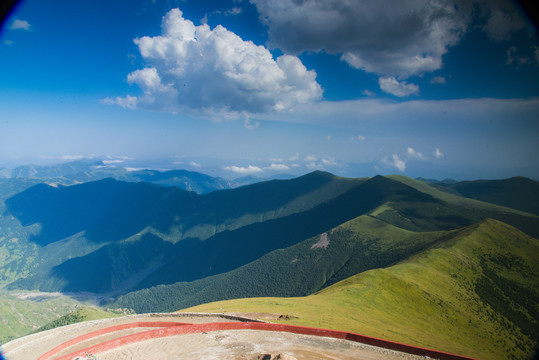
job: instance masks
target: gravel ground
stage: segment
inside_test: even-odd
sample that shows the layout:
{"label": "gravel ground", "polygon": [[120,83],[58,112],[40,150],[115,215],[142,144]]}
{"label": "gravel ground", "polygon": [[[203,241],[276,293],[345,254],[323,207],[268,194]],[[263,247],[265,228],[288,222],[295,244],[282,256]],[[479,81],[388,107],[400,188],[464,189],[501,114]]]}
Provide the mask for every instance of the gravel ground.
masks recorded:
{"label": "gravel ground", "polygon": [[338,339],[294,334],[282,332],[272,332],[252,330],[236,330],[232,331],[219,331],[197,334],[183,335],[145,341],[129,345],[98,354],[98,360],[134,360],[139,359],[150,360],[175,359],[236,360],[273,359],[278,357],[290,359],[314,359],[327,360],[331,359],[348,360],[401,360],[424,359],[424,358]]}
{"label": "gravel ground", "polygon": [[[402,360],[423,359],[425,358],[339,339],[287,333],[255,330],[230,330],[193,334],[177,335],[138,342],[96,354],[98,360],[111,360],[115,359],[130,360],[195,359],[225,359],[244,360],[267,359],[296,360],[303,359],[325,359]],[[34,360],[64,342],[88,333],[113,326],[135,322],[149,321],[195,323],[193,324],[229,321],[243,321],[247,319],[213,314],[194,314],[176,313],[174,314],[154,314],[136,315],[74,324],[17,339],[4,345],[3,349],[8,360]],[[84,341],[57,354],[53,359],[115,338],[147,330],[149,328],[135,328],[115,332]]]}

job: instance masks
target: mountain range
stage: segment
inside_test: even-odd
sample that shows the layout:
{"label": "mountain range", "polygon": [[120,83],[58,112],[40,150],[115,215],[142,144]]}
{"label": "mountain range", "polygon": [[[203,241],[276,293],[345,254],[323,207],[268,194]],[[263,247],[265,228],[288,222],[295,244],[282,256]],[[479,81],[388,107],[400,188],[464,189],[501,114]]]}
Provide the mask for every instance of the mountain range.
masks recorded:
{"label": "mountain range", "polygon": [[[539,233],[539,182],[519,177],[502,180],[484,180],[468,182],[415,180],[404,176],[376,176],[369,178],[344,178],[318,171],[293,179],[264,181],[233,188],[217,178],[179,170],[163,172],[144,170],[129,173],[129,179],[117,176],[84,182],[79,168],[71,173],[49,173],[62,181],[41,181],[37,178],[12,176],[0,181],[0,214],[0,286],[6,291],[34,291],[72,293],[90,292],[108,300],[108,306],[133,309],[137,312],[171,311],[221,300],[261,297],[300,297],[326,293],[346,282],[375,277],[379,282],[386,273],[377,271],[410,263],[440,249],[449,249],[478,229],[493,228],[473,240],[487,243],[492,236],[515,241],[502,253],[477,257],[477,250],[463,250],[459,258],[465,268],[474,263],[459,281],[458,273],[446,273],[461,286],[473,286],[465,295],[479,298],[459,307],[487,306],[505,319],[493,318],[497,326],[505,321],[519,335],[529,340],[519,343],[523,353],[530,353],[537,340],[538,272],[529,271],[524,279],[517,265],[523,262],[534,270],[533,258],[522,258],[522,254],[536,252]],[[191,191],[186,187],[176,186],[183,175],[193,184],[206,184],[205,190]],[[439,297],[427,299],[434,306],[440,301],[450,304],[452,293],[445,291]],[[429,277],[432,288],[443,287],[443,276]],[[407,273],[403,280],[413,283],[421,280]],[[27,182],[18,188],[12,184],[18,179]],[[391,303],[387,300],[380,304],[380,312]],[[29,187],[29,181],[40,182]]]}
{"label": "mountain range", "polygon": [[[539,260],[539,242],[516,229],[499,221],[489,219],[457,231],[452,231],[427,249],[393,265],[359,273],[309,296],[303,297],[270,297],[248,298],[209,303],[182,310],[188,312],[204,312],[266,314],[278,314],[282,323],[350,331],[487,360],[508,359],[534,359],[534,347],[537,343],[537,275]],[[361,232],[365,224],[361,221],[353,220],[334,230],[335,235],[344,230]],[[329,234],[330,244],[339,237]]]}
{"label": "mountain range", "polygon": [[12,169],[0,169],[0,199],[5,199],[37,184],[63,185],[67,186],[109,178],[129,182],[149,182],[164,186],[174,186],[182,189],[199,193],[206,193],[217,190],[227,189],[241,185],[247,184],[257,181],[251,178],[251,182],[241,178],[238,183],[196,172],[184,170],[166,170],[162,171],[132,168],[121,166],[106,160],[80,160],[63,164],[43,166],[29,165],[22,166]]}
{"label": "mountain range", "polygon": [[248,176],[227,180],[220,177],[210,176],[199,172],[180,169],[156,170],[133,167],[129,167],[120,160],[99,159],[79,160],[65,163],[50,165],[24,165],[12,169],[0,168],[0,200],[5,199],[37,184],[43,183],[54,185],[72,185],[109,178],[127,182],[149,182],[164,186],[172,186],[202,194],[218,190],[229,189],[275,179],[292,179],[293,175],[279,174],[266,178]]}

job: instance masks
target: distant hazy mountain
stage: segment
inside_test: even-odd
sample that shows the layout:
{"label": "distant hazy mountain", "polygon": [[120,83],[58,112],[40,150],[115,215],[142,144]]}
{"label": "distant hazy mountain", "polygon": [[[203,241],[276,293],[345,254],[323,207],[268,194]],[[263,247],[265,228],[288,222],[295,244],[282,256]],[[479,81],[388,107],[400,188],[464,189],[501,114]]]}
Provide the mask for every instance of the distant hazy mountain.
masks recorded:
{"label": "distant hazy mountain", "polygon": [[98,167],[103,165],[103,161],[76,161],[72,162],[45,166],[31,165],[26,165],[11,169],[2,169],[0,172],[0,178],[50,178],[61,177],[76,174],[82,172],[91,171]]}
{"label": "distant hazy mountain", "polygon": [[212,177],[201,173],[184,170],[170,170],[166,171],[148,170],[135,170],[119,166],[112,166],[101,160],[97,161],[82,160],[57,165],[41,166],[30,165],[18,167],[14,169],[0,169],[0,200],[5,199],[33,186],[40,183],[56,185],[74,185],[109,178],[129,182],[148,182],[168,187],[173,186],[202,194],[217,190],[229,189],[238,185],[218,177]]}
{"label": "distant hazy mountain", "polygon": [[222,190],[231,188],[230,182],[218,177],[213,177],[200,173],[184,170],[171,170],[162,172],[153,170],[143,170],[131,173],[130,176],[144,182],[149,182],[164,186],[175,186],[188,191],[193,191],[202,194],[217,190]]}

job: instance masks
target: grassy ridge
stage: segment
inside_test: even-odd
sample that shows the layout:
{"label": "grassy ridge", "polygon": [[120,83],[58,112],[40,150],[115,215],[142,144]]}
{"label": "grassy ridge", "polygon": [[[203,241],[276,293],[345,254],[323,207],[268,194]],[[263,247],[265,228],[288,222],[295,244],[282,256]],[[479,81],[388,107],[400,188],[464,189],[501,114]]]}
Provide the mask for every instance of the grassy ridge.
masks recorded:
{"label": "grassy ridge", "polygon": [[57,293],[39,293],[24,292],[20,293],[0,293],[0,344],[5,343],[22,336],[58,327],[80,322],[121,316],[132,313],[127,309],[100,309],[93,306],[86,306],[87,301],[81,302],[68,296]]}
{"label": "grassy ridge", "polygon": [[514,177],[509,179],[499,180],[487,180],[465,181],[454,184],[446,185],[446,187],[466,197],[479,200],[501,205],[529,212],[534,214],[539,215],[539,182],[523,177]]}
{"label": "grassy ridge", "polygon": [[430,249],[392,267],[368,271],[349,278],[308,297],[300,298],[262,298],[234,300],[197,306],[184,311],[223,312],[267,312],[291,315],[287,323],[345,330],[484,359],[525,359],[533,351],[539,331],[537,313],[539,300],[538,287],[539,241],[506,224],[493,220],[488,220],[472,226]]}
{"label": "grassy ridge", "polygon": [[80,303],[66,296],[55,296],[33,297],[33,300],[26,299],[13,296],[6,293],[0,293],[0,343],[4,343],[19,337],[30,333],[42,326],[60,317],[77,309],[80,305]]}
{"label": "grassy ridge", "polygon": [[39,332],[59,327],[81,322],[95,320],[104,319],[121,316],[121,314],[106,311],[92,307],[83,307],[67,314],[53,321],[48,323],[41,327],[34,332]]}
{"label": "grassy ridge", "polygon": [[[501,220],[509,219],[513,223],[519,223],[531,233],[537,233],[539,223],[535,216],[477,201],[456,196],[437,190],[422,182],[406,178],[393,180],[385,177],[375,177],[343,195],[308,212],[243,228],[233,232],[226,232],[205,241],[203,245],[209,247],[203,258],[186,254],[175,255],[175,260],[155,273],[165,283],[166,274],[187,274],[197,268],[216,271],[220,263],[215,261],[212,254],[216,254],[230,263],[237,260],[245,261],[236,268],[221,269],[221,274],[213,276],[177,279],[152,288],[150,283],[146,283],[143,289],[121,296],[114,306],[131,308],[138,312],[157,311],[166,311],[214,301],[246,297],[277,296],[305,296],[353,275],[371,269],[385,267],[402,260],[451,234],[455,230],[493,216]],[[250,251],[256,246],[270,245],[275,249],[260,258],[252,257],[247,264],[244,248]],[[336,214],[363,213],[367,209],[367,214],[339,226],[337,221],[327,221]],[[323,231],[333,244],[325,250],[312,251],[311,247],[317,242]],[[286,243],[282,242],[295,236],[296,241]],[[304,232],[298,237],[296,228]],[[234,248],[241,239],[247,240]],[[348,220],[342,216],[339,220]]]}
{"label": "grassy ridge", "polygon": [[[524,214],[522,211],[516,211],[516,209],[521,209],[521,207],[506,207],[506,203],[494,202],[489,202],[491,198],[466,196],[467,194],[460,194],[454,190],[454,194],[448,191],[458,184],[464,184],[465,182],[445,186],[431,184],[401,175],[391,175],[387,177],[412,187],[419,191],[426,193],[449,204],[457,205],[467,208],[472,208],[480,210],[496,210],[508,212],[514,212]],[[505,197],[515,197],[524,195],[520,192],[515,195],[515,191],[509,187],[503,189]],[[539,192],[537,189],[529,189],[528,197],[532,194],[532,198],[536,198],[535,193]],[[485,181],[488,183],[494,183],[497,181]],[[526,179],[532,182],[532,180]]]}

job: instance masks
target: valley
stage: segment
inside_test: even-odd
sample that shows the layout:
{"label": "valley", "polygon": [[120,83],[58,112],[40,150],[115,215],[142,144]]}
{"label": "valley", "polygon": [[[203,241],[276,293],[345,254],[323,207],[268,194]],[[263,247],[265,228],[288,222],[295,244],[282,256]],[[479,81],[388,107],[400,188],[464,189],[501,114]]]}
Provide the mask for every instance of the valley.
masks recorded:
{"label": "valley", "polygon": [[[320,170],[294,179],[265,181],[234,188],[200,173],[139,171],[136,178],[116,168],[114,178],[83,177],[74,164],[66,169],[48,169],[43,177],[12,177],[0,182],[0,320],[9,325],[0,334],[0,343],[29,333],[60,318],[52,327],[86,319],[137,313],[187,311],[279,314],[271,321],[347,331],[484,359],[526,359],[537,347],[538,320],[539,213],[536,206],[538,183],[526,178],[445,184],[418,180],[402,176],[377,176],[369,178],[342,178]],[[190,188],[180,188],[173,180],[181,175]]]}

